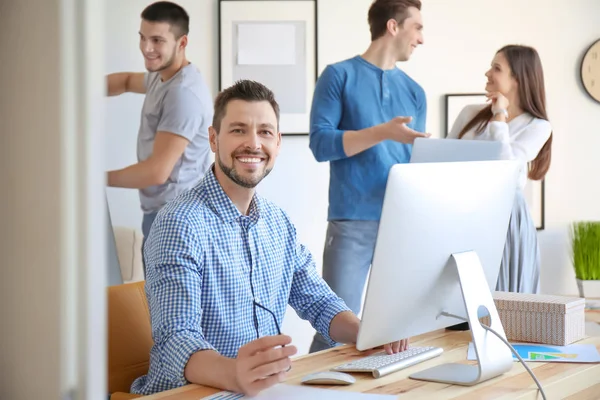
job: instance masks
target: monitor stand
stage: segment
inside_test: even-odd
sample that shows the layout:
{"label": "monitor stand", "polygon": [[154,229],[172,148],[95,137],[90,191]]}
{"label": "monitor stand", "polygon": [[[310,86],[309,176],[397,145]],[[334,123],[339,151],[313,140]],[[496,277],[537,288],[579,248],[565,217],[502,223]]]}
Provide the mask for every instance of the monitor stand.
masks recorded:
{"label": "monitor stand", "polygon": [[[486,308],[491,322],[490,326],[501,336],[505,338],[505,334],[478,256],[474,251],[451,254],[447,267],[456,268],[466,309],[476,356],[478,363],[474,365],[451,363],[441,365],[410,375],[412,379],[471,386],[503,374],[512,368],[513,362],[511,350],[498,338],[492,333],[484,329],[480,324],[478,310],[482,307]],[[440,315],[452,316],[452,314],[443,313]]]}

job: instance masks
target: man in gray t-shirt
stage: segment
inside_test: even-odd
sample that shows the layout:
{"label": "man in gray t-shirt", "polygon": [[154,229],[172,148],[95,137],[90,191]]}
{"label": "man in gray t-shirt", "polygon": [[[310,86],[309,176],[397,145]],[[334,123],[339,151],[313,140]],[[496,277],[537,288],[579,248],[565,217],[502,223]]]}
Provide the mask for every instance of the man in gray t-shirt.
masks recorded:
{"label": "man in gray t-shirt", "polygon": [[137,143],[137,153],[138,163],[122,169],[108,172],[108,185],[113,187],[136,188],[140,191],[141,207],[144,213],[142,232],[146,238],[156,214],[163,205],[180,193],[199,182],[213,161],[208,141],[208,128],[212,122],[213,104],[209,91],[198,69],[186,59],[185,50],[188,41],[189,17],[185,10],[177,4],[166,2],[157,2],[148,6],[141,14],[140,49],[144,57],[147,73],[116,73],[108,76],[108,95],[113,96],[128,92],[145,94]]}

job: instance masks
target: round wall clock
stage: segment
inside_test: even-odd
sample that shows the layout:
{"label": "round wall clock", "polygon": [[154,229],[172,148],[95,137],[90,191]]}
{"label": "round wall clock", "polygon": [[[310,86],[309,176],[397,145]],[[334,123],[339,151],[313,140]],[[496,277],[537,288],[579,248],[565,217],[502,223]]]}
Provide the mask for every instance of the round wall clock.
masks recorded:
{"label": "round wall clock", "polygon": [[583,58],[581,68],[581,78],[584,88],[591,97],[598,102],[600,102],[600,39],[590,46],[590,47],[586,52]]}

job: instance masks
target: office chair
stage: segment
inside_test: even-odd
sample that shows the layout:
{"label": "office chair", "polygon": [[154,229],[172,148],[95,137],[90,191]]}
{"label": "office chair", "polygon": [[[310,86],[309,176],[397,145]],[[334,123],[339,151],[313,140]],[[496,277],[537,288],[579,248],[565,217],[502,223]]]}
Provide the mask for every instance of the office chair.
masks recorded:
{"label": "office chair", "polygon": [[148,306],[144,290],[144,281],[137,282],[108,287],[108,390],[111,395],[111,400],[123,400],[136,398],[141,396],[129,393],[132,381],[148,372],[150,350],[153,344]]}

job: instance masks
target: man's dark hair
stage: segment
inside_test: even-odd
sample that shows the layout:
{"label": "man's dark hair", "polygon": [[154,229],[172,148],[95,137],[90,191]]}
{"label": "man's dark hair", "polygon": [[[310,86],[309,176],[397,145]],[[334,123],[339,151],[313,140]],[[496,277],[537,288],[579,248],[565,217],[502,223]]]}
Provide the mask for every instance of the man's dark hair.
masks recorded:
{"label": "man's dark hair", "polygon": [[421,0],[375,0],[370,7],[368,14],[368,21],[370,26],[371,40],[373,41],[384,35],[387,29],[387,23],[391,18],[397,21],[398,25],[402,26],[406,18],[409,18],[409,12],[407,8],[414,7],[421,11]]}
{"label": "man's dark hair", "polygon": [[227,104],[234,100],[242,100],[250,102],[257,101],[266,101],[270,103],[276,115],[278,125],[279,125],[280,111],[279,106],[276,100],[273,92],[264,85],[258,82],[250,80],[241,80],[219,93],[215,100],[213,121],[212,125],[215,130],[219,132],[222,119],[224,118],[226,111]]}
{"label": "man's dark hair", "polygon": [[158,1],[147,6],[141,13],[141,18],[150,22],[166,22],[171,26],[171,30],[177,39],[189,33],[189,16],[183,7],[168,1]]}

